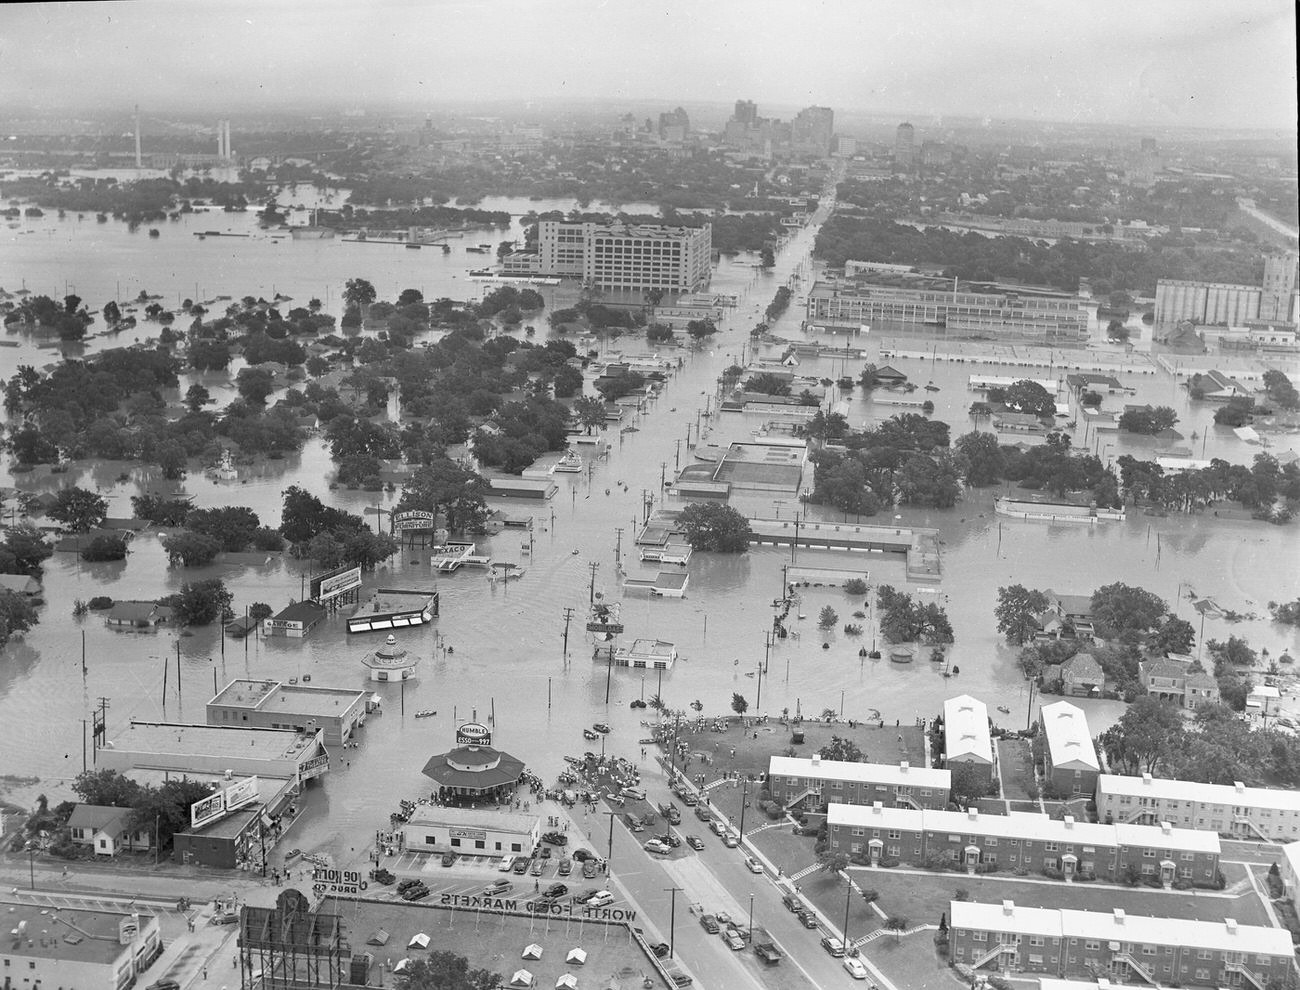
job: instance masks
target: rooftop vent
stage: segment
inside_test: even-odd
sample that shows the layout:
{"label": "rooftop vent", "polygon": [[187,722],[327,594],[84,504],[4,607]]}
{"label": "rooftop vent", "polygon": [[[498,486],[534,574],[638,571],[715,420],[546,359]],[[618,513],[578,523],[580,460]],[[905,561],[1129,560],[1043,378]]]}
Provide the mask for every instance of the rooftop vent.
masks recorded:
{"label": "rooftop vent", "polygon": [[1117,908],[1113,910],[1114,922],[1119,925],[1124,924],[1125,918],[1125,910]]}

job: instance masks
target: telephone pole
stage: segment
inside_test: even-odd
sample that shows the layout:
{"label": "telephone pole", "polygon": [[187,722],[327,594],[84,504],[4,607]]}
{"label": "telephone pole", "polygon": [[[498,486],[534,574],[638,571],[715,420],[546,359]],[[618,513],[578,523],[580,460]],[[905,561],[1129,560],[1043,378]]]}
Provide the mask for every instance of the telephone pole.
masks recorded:
{"label": "telephone pole", "polygon": [[[674,466],[676,471],[680,469],[680,461],[681,439],[678,439],[675,443],[676,448],[675,453],[675,462]],[[690,427],[688,422],[687,426],[688,436],[688,444],[689,442],[689,431]]]}
{"label": "telephone pole", "polygon": [[596,572],[599,566],[598,562],[592,561],[589,566],[591,572],[589,588],[589,604],[594,604],[594,582]]}
{"label": "telephone pole", "polygon": [[567,648],[570,622],[574,611],[572,607],[567,607],[564,611],[564,623],[565,621],[563,636],[563,655],[567,663],[568,653]]}
{"label": "telephone pole", "polygon": [[661,491],[666,485],[666,461],[661,462]]}
{"label": "telephone pole", "polygon": [[621,539],[623,531],[624,531],[622,527],[616,527],[616,564],[621,567]]}

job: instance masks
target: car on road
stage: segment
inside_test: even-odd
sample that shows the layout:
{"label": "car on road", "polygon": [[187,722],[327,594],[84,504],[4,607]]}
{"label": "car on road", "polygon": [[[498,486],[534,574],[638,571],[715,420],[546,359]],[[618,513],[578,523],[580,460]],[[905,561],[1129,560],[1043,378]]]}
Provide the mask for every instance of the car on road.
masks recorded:
{"label": "car on road", "polygon": [[742,950],[745,946],[745,941],[735,929],[728,929],[723,934],[723,941],[734,951]]}
{"label": "car on road", "polygon": [[567,857],[560,860],[557,871],[559,876],[568,876],[572,872],[573,866],[573,861]]}
{"label": "car on road", "polygon": [[530,860],[527,857],[521,856],[516,858],[512,866],[513,873],[517,875],[523,875],[528,872]]}
{"label": "car on road", "polygon": [[595,860],[589,860],[584,863],[582,874],[585,879],[592,879],[596,877],[598,873],[598,868]]}
{"label": "car on road", "polygon": [[661,942],[651,946],[651,950],[657,958],[662,958],[668,955],[670,948],[669,943]]}
{"label": "car on road", "polygon": [[564,833],[555,831],[544,833],[542,837],[542,842],[558,846],[567,846],[568,838]]}
{"label": "car on road", "polygon": [[703,928],[710,934],[717,934],[720,930],[720,926],[716,917],[711,914],[705,914],[700,917],[700,922]]}
{"label": "car on road", "polygon": [[507,892],[512,889],[513,885],[511,882],[503,879],[498,879],[486,887],[483,892],[483,896],[498,896]]}
{"label": "car on road", "polygon": [[799,897],[792,893],[788,893],[782,897],[782,903],[787,909],[793,913],[799,913],[802,909],[802,903]]}
{"label": "car on road", "polygon": [[547,887],[543,894],[544,898],[553,899],[565,896],[568,892],[568,886],[562,883],[555,883]]}
{"label": "car on road", "polygon": [[737,839],[734,835],[727,833],[722,836],[722,840],[725,847],[730,848],[736,848],[739,844]]}
{"label": "car on road", "polygon": [[702,805],[696,805],[694,811],[695,816],[701,821],[706,822],[713,820],[713,814],[708,808]]}
{"label": "car on road", "polygon": [[605,723],[595,723],[592,727],[595,731],[603,734],[607,734],[611,731],[611,727]]}
{"label": "car on road", "polygon": [[589,850],[579,848],[574,850],[571,855],[574,860],[581,862],[589,860],[594,860],[598,859],[597,855],[593,852]]}
{"label": "car on road", "polygon": [[586,903],[591,907],[598,907],[605,906],[612,903],[615,899],[614,895],[609,890],[601,890],[589,898]]}
{"label": "car on road", "polygon": [[654,837],[660,842],[673,848],[677,848],[681,846],[681,841],[676,834],[670,831]]}
{"label": "car on road", "polygon": [[173,979],[167,978],[163,978],[149,985],[145,990],[180,990],[180,983]]}
{"label": "car on road", "polygon": [[668,823],[674,825],[680,824],[681,816],[679,809],[670,802],[659,806],[660,813],[663,814]]}
{"label": "car on road", "polygon": [[514,856],[506,855],[500,859],[496,867],[499,872],[509,872],[512,868],[514,864]]}
{"label": "car on road", "polygon": [[686,838],[687,845],[696,850],[700,851],[704,849],[705,845],[702,839],[694,835],[688,835]]}
{"label": "car on road", "polygon": [[382,885],[388,886],[396,883],[396,876],[385,868],[380,867],[370,872],[370,878]]}
{"label": "car on road", "polygon": [[814,929],[818,927],[818,922],[816,916],[810,911],[805,909],[798,912],[798,918],[802,925],[807,929]]}
{"label": "car on road", "polygon": [[622,797],[642,801],[646,800],[646,792],[644,788],[637,786],[624,787],[620,792]]}
{"label": "car on road", "polygon": [[709,821],[709,827],[712,832],[720,837],[725,834],[725,828],[723,822],[719,819],[714,818]]}
{"label": "car on road", "polygon": [[529,870],[530,874],[535,877],[541,876],[544,872],[545,864],[544,860],[540,858],[534,860]]}
{"label": "car on road", "polygon": [[597,888],[588,888],[578,894],[574,895],[573,900],[575,903],[584,904],[592,897],[601,891]]}
{"label": "car on road", "polygon": [[858,980],[866,980],[868,977],[868,971],[864,965],[859,959],[851,957],[845,957],[843,961],[842,965],[852,978]]}
{"label": "car on road", "polygon": [[642,845],[646,852],[660,854],[667,854],[671,852],[671,847],[656,838],[652,838]]}
{"label": "car on road", "polygon": [[698,797],[693,793],[688,791],[682,795],[682,800],[685,805],[689,807],[694,807],[698,805]]}
{"label": "car on road", "polygon": [[821,939],[820,945],[833,957],[839,958],[844,957],[845,953],[843,943],[838,939],[833,938],[829,936],[826,936]]}
{"label": "car on road", "polygon": [[456,862],[457,854],[451,851],[448,851],[443,854],[441,858],[441,865],[444,867],[450,867]]}
{"label": "car on road", "polygon": [[727,926],[731,924],[731,918],[728,912],[723,911],[719,911],[714,915],[721,926]]}
{"label": "car on road", "polygon": [[745,862],[746,867],[751,873],[760,874],[764,872],[762,865],[757,860],[752,857],[746,857]]}

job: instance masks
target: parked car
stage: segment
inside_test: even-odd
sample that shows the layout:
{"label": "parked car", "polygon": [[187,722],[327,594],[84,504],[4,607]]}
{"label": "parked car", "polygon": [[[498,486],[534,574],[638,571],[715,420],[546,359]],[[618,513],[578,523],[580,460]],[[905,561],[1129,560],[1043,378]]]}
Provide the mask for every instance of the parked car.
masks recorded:
{"label": "parked car", "polygon": [[639,817],[635,815],[630,814],[625,816],[626,823],[630,831],[634,833],[644,831],[644,827]]}
{"label": "parked car", "polygon": [[399,894],[403,893],[408,889],[422,883],[422,881],[416,878],[406,878],[397,883],[396,889]]}
{"label": "parked car", "polygon": [[563,876],[568,876],[572,871],[573,865],[573,861],[567,857],[560,860],[558,868],[558,875]]}
{"label": "parked car", "polygon": [[533,876],[536,877],[543,875],[545,864],[543,860],[539,858],[533,861],[532,865],[528,872]]}
{"label": "parked car", "polygon": [[727,833],[722,836],[722,840],[725,847],[730,848],[736,848],[739,844],[737,839],[734,835]]}
{"label": "parked car", "polygon": [[723,935],[723,940],[732,951],[741,950],[745,947],[745,940],[733,929],[728,929]]}
{"label": "parked car", "polygon": [[611,732],[611,727],[605,723],[595,723],[592,727],[595,731],[604,734]]}
{"label": "parked car", "polygon": [[826,936],[821,939],[820,945],[833,957],[840,958],[845,956],[845,951],[843,943],[838,939]]}
{"label": "parked car", "polygon": [[787,909],[793,913],[799,913],[802,909],[802,903],[799,897],[791,892],[782,897],[782,903]]}
{"label": "parked car", "polygon": [[513,873],[517,875],[523,875],[528,872],[530,860],[527,857],[521,856],[516,858],[512,866]]}
{"label": "parked car", "polygon": [[689,807],[694,807],[698,805],[698,799],[694,793],[687,791],[682,796],[682,800],[685,805]]}
{"label": "parked car", "polygon": [[497,870],[500,872],[509,872],[514,865],[515,859],[513,856],[507,855],[501,858],[497,865]]}
{"label": "parked car", "polygon": [[168,978],[163,978],[149,985],[145,990],[180,990],[180,984],[176,980]]}
{"label": "parked car", "polygon": [[584,862],[582,873],[584,879],[594,879],[598,874],[598,868],[595,860],[591,859]]}
{"label": "parked car", "polygon": [[561,897],[568,893],[568,886],[562,883],[554,883],[547,887],[543,894],[543,896],[549,899],[553,899]]}
{"label": "parked car", "polygon": [[668,955],[670,948],[668,943],[661,942],[651,946],[651,950],[657,958],[662,958]]}
{"label": "parked car", "polygon": [[441,858],[441,865],[444,867],[450,867],[456,862],[457,856],[456,852],[448,851],[443,854]]}
{"label": "parked car", "polygon": [[498,879],[486,887],[483,892],[484,896],[498,896],[507,892],[512,889],[513,885],[511,882],[503,879]]}
{"label": "parked car", "polygon": [[646,791],[637,785],[632,787],[624,787],[621,792],[623,797],[637,800],[646,800]]}
{"label": "parked car", "polygon": [[551,848],[546,846],[541,846],[536,851],[536,856],[541,859],[549,859],[551,855]]}
{"label": "parked car", "polygon": [[615,899],[614,895],[609,890],[601,890],[589,898],[586,902],[588,906],[595,907],[605,906],[612,903]]}
{"label": "parked car", "polygon": [[674,825],[680,824],[681,818],[680,812],[674,804],[668,803],[659,806],[660,813],[663,814],[668,823]]}
{"label": "parked car", "polygon": [[411,886],[401,893],[401,897],[405,900],[410,901],[421,899],[429,894],[430,890],[423,882],[417,881],[415,885]]}
{"label": "parked car", "polygon": [[673,848],[678,848],[681,844],[681,840],[673,833],[670,831],[659,835],[655,836],[657,840],[666,845]]}
{"label": "parked car", "polygon": [[712,832],[720,837],[725,834],[725,828],[721,820],[714,818],[709,821],[709,827]]}
{"label": "parked car", "polygon": [[845,957],[843,961],[842,965],[852,978],[858,980],[864,980],[868,978],[868,972],[865,966],[859,959],[851,957]]}
{"label": "parked car", "polygon": [[542,835],[542,842],[552,845],[559,846],[567,846],[568,838],[563,832],[551,831]]}
{"label": "parked car", "polygon": [[712,813],[707,807],[696,804],[694,812],[695,816],[701,821],[706,822],[712,821],[714,817]]}
{"label": "parked car", "polygon": [[672,848],[655,837],[643,844],[643,848],[648,852],[659,854],[666,854],[670,852]]}
{"label": "parked car", "polygon": [[764,872],[762,865],[757,860],[752,857],[746,857],[745,862],[746,867],[751,873],[760,874]]}
{"label": "parked car", "polygon": [[601,891],[597,888],[588,888],[573,897],[574,902],[580,904],[585,904],[592,897]]}
{"label": "parked car", "polygon": [[594,860],[598,858],[594,852],[586,849],[578,848],[573,851],[571,855],[574,860],[581,862],[589,860]]}
{"label": "parked car", "polygon": [[711,914],[705,914],[700,917],[700,922],[703,928],[710,934],[716,934],[721,930],[716,917]]}
{"label": "parked car", "polygon": [[694,835],[688,835],[686,838],[687,845],[698,851],[703,850],[705,847],[703,840]]}
{"label": "parked car", "polygon": [[396,883],[396,876],[385,868],[380,867],[370,872],[370,878],[380,884],[387,886],[392,885]]}
{"label": "parked car", "polygon": [[805,928],[810,929],[816,929],[818,926],[818,921],[815,915],[809,910],[805,910],[798,911],[798,918]]}

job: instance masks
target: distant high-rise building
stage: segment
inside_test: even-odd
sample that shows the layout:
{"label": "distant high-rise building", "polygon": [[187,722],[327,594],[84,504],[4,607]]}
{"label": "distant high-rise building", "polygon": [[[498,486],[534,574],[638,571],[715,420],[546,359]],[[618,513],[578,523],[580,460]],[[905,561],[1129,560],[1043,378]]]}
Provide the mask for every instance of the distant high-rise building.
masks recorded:
{"label": "distant high-rise building", "polygon": [[915,164],[915,132],[913,127],[910,123],[904,122],[897,127],[893,156],[893,161],[896,166],[909,169]]}
{"label": "distant high-rise building", "polygon": [[942,142],[930,141],[924,141],[921,146],[920,153],[920,163],[926,167],[940,167],[950,165],[952,161],[952,153],[951,148]]}
{"label": "distant high-rise building", "polygon": [[812,106],[798,112],[792,124],[792,140],[797,150],[822,156],[829,156],[834,130],[834,112],[830,107]]}
{"label": "distant high-rise building", "polygon": [[1270,255],[1266,257],[1259,313],[1259,320],[1273,322],[1290,322],[1293,314],[1293,299],[1296,293],[1298,256],[1292,253]]}
{"label": "distant high-rise building", "polygon": [[758,110],[756,102],[745,100],[736,101],[732,120],[751,126],[756,125],[758,118]]}
{"label": "distant high-rise building", "polygon": [[659,115],[658,131],[659,137],[663,140],[680,140],[689,132],[690,126],[689,116],[685,110],[680,106],[669,112],[664,112]]}

